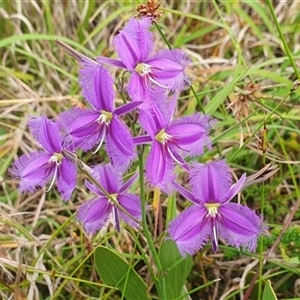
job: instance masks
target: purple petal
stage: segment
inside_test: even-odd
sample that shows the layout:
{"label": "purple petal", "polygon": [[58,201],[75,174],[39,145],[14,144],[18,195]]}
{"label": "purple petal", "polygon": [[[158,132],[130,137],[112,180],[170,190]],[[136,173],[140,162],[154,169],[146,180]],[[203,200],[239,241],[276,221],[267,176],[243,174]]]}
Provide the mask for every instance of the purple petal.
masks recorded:
{"label": "purple petal", "polygon": [[152,34],[149,30],[151,23],[151,19],[147,18],[140,19],[132,18],[120,32],[120,33],[115,36],[113,43],[118,54],[120,58],[127,68],[132,71],[138,63],[146,59],[149,55],[152,50],[153,46],[153,38]]}
{"label": "purple petal", "polygon": [[174,165],[173,161],[169,158],[168,154],[163,148],[162,144],[154,140],[151,149],[146,162],[146,177],[152,186],[160,187],[161,189],[165,189],[165,187],[172,182],[175,176],[174,173]]}
{"label": "purple petal", "polygon": [[135,145],[148,144],[152,142],[152,138],[150,136],[146,135],[147,136],[143,136],[133,137],[133,141]]}
{"label": "purple petal", "polygon": [[223,204],[227,203],[228,202],[236,196],[243,188],[244,183],[246,180],[246,173],[244,173],[240,179],[235,184],[231,186],[226,200]]}
{"label": "purple petal", "polygon": [[122,186],[119,191],[120,194],[125,192],[125,191],[131,187],[138,177],[139,175],[140,174],[136,173],[128,179]]}
{"label": "purple petal", "polygon": [[[169,59],[165,58],[154,57],[146,61],[147,64],[151,66],[151,70],[155,77],[160,83],[162,80],[166,82],[170,82],[180,74],[184,71],[183,70],[182,66],[178,63]],[[168,50],[163,50],[166,51],[170,51]],[[172,83],[169,85],[172,86]]]}
{"label": "purple petal", "polygon": [[45,186],[48,181],[50,181],[54,174],[55,167],[55,163],[49,163],[51,156],[50,154],[43,152],[34,152],[29,155],[23,155],[16,160],[13,164],[10,172],[14,178],[20,179],[20,191],[33,193],[36,189],[36,188]]}
{"label": "purple petal", "polygon": [[157,106],[153,104],[149,110],[141,110],[139,116],[139,120],[144,130],[154,139],[156,134],[158,134],[165,127],[169,120],[164,118],[164,117],[161,112]]}
{"label": "purple petal", "polygon": [[119,212],[115,206],[114,204],[112,207],[112,216],[114,224],[118,232],[120,232],[120,221]]}
{"label": "purple petal", "polygon": [[139,121],[143,129],[150,135],[151,139],[155,139],[155,136],[162,128],[155,120],[153,116],[152,110],[141,110],[139,113]]}
{"label": "purple petal", "polygon": [[114,110],[114,114],[118,115],[116,116],[121,116],[126,114],[130,112],[139,106],[139,105],[143,103],[140,101],[133,101],[135,102],[130,102],[119,107]]}
{"label": "purple petal", "polygon": [[78,108],[73,108],[68,111],[64,112],[59,115],[59,122],[66,133],[67,134],[66,139],[70,141],[68,142],[73,144],[74,148],[80,147],[83,151],[87,151],[91,149],[102,139],[105,132],[104,127],[106,126],[105,123],[100,124],[98,120],[100,113],[96,111],[90,110],[85,110]]}
{"label": "purple petal", "polygon": [[119,193],[119,191],[123,183],[123,180],[122,175],[119,171],[109,164],[105,164],[107,165],[98,165],[93,167],[93,173],[97,180],[104,189],[110,194],[115,194]]}
{"label": "purple petal", "polygon": [[93,107],[97,106],[97,101],[95,92],[94,81],[95,76],[98,69],[102,66],[96,62],[89,60],[83,60],[80,64],[81,67],[79,71],[79,83],[82,89],[82,93],[84,97]]}
{"label": "purple petal", "polygon": [[100,110],[104,110],[108,112],[112,112],[113,111],[114,103],[114,92],[113,85],[114,83],[112,78],[108,72],[104,67],[101,67],[96,70],[94,81],[94,85],[95,93],[97,101],[95,104],[96,105],[92,104],[96,109]]}
{"label": "purple petal", "polygon": [[[120,205],[133,217],[138,220],[141,220],[141,205],[139,197],[136,196],[132,194],[126,193],[128,194],[120,194],[117,199]],[[121,211],[119,209],[119,214],[122,219],[128,224],[135,227],[139,225],[127,215]]]}
{"label": "purple petal", "polygon": [[93,133],[97,127],[97,120],[101,114],[99,112],[92,110],[82,109],[77,107],[75,108],[71,108],[70,110],[63,112],[58,116],[58,120],[64,130],[69,134],[77,138],[81,138],[93,134]]}
{"label": "purple petal", "polygon": [[[92,183],[87,180],[85,180],[85,185],[93,194],[98,195],[102,197],[106,197],[102,191],[93,183]],[[99,175],[93,172],[92,174],[93,176],[97,176]]]}
{"label": "purple petal", "polygon": [[37,141],[41,144],[44,149],[50,153],[58,153],[62,151],[62,137],[61,137],[58,124],[50,120],[43,116],[42,117],[36,118],[31,119],[29,122],[30,131]]}
{"label": "purple petal", "polygon": [[171,124],[171,122],[173,119],[174,114],[177,107],[179,93],[175,91],[171,97],[166,95],[164,90],[160,89],[159,91],[156,91],[151,94],[151,100],[152,100],[150,109],[154,111],[151,113],[159,116],[157,117],[159,121],[160,127],[166,127]]}
{"label": "purple petal", "polygon": [[215,254],[217,252],[218,248],[218,228],[216,223],[216,219],[215,218],[211,218],[210,220],[211,224],[211,244],[212,250]]}
{"label": "purple petal", "polygon": [[127,24],[124,28],[123,32],[124,31],[125,31],[130,34],[137,43],[140,49],[141,55],[141,60],[144,61],[149,55],[152,51],[154,47],[153,39],[153,35],[151,31],[149,30],[152,25],[152,19],[150,18],[143,18],[139,19],[135,18],[132,18]]}
{"label": "purple petal", "polygon": [[95,109],[99,111],[104,110],[110,112],[113,110],[114,91],[113,90],[113,81],[107,70],[102,66],[96,63],[89,61],[85,61],[81,63],[82,67],[79,72],[79,82],[82,89],[82,93],[85,98],[91,105]]}
{"label": "purple petal", "polygon": [[178,216],[170,223],[168,231],[172,239],[173,239],[177,246],[181,255],[185,257],[187,253],[188,254],[192,255],[198,250],[202,248],[208,240],[211,232],[211,227],[210,223],[206,221],[206,216],[207,212],[205,208],[197,205],[194,205],[184,210],[185,211]]}
{"label": "purple petal", "polygon": [[194,196],[192,193],[180,185],[176,182],[174,182],[176,181],[172,182],[172,185],[176,191],[186,199],[193,202],[193,203],[198,204],[199,204],[199,200],[195,197]]}
{"label": "purple petal", "polygon": [[178,147],[174,145],[174,144],[169,141],[165,144],[165,147],[171,159],[176,163],[180,165],[187,170],[189,170],[189,169],[185,161],[182,157],[178,151]]}
{"label": "purple petal", "polygon": [[60,193],[63,199],[66,201],[70,199],[72,195],[72,193],[76,186],[77,169],[75,163],[65,158],[62,161],[61,165],[59,167],[58,171],[57,186]]}
{"label": "purple petal", "polygon": [[160,83],[166,86],[170,86],[171,90],[179,89],[180,90],[186,89],[190,85],[190,81],[184,70],[186,66],[190,61],[186,53],[181,50],[177,49],[171,50],[163,50],[158,52],[150,59],[145,62],[151,66],[152,72],[156,80]]}
{"label": "purple petal", "polygon": [[214,161],[207,164],[194,164],[190,172],[190,182],[192,189],[192,193],[198,198],[200,202],[207,203],[221,203],[228,198],[227,197],[232,182],[231,177],[230,169],[224,159],[219,161]]}
{"label": "purple petal", "polygon": [[175,144],[180,148],[184,150],[183,154],[192,156],[199,155],[203,154],[205,144],[211,149],[211,142],[209,136],[209,131],[211,127],[210,116],[207,116],[199,114],[184,117],[178,120],[173,121],[171,125],[167,128],[166,132],[170,135],[175,139]]}
{"label": "purple petal", "polygon": [[106,136],[107,128],[106,124],[102,123],[104,124],[98,124],[97,130],[95,130],[93,134],[87,137],[80,138],[78,139],[74,139],[74,145],[76,148],[80,148],[85,152],[91,149],[96,145],[97,145],[97,150],[99,150]]}
{"label": "purple petal", "polygon": [[247,207],[239,204],[233,203],[228,203],[219,207],[219,212],[221,216],[219,223],[218,221],[219,232],[220,236],[226,240],[229,244],[235,247],[243,246],[243,249],[247,249],[251,252],[255,251],[257,244],[257,240],[260,234],[263,232],[264,228],[261,217],[255,214],[255,212],[251,210]]}
{"label": "purple petal", "polygon": [[101,198],[95,198],[81,205],[76,216],[79,221],[82,222],[86,232],[90,234],[94,234],[103,227],[104,227],[107,222],[112,210],[112,205],[107,199]]}
{"label": "purple petal", "polygon": [[[129,79],[127,91],[130,97],[133,101],[142,101],[146,103],[149,102],[150,95],[152,91],[151,88],[146,85],[145,81],[141,75],[140,75],[135,71],[133,71],[133,72]],[[146,107],[147,109],[147,104]]]}
{"label": "purple petal", "polygon": [[136,157],[135,148],[130,132],[126,125],[118,119],[114,117],[111,121],[108,129],[106,141],[106,149],[108,153],[111,160],[112,165],[116,168],[124,172],[131,164],[133,159]]}
{"label": "purple petal", "polygon": [[115,59],[113,59],[101,56],[99,56],[95,59],[101,64],[107,64],[111,65],[125,69],[126,69],[126,67],[122,61]]}
{"label": "purple petal", "polygon": [[140,49],[136,41],[129,35],[123,32],[122,32],[116,36],[114,40],[114,45],[117,53],[120,58],[129,71],[133,71],[138,63],[141,61],[141,54]]}

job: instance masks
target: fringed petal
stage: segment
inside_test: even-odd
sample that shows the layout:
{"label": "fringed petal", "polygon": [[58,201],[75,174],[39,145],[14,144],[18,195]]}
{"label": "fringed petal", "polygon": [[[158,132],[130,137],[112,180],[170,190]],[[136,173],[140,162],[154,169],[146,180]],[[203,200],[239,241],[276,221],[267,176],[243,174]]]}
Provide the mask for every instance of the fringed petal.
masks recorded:
{"label": "fringed petal", "polygon": [[108,153],[111,160],[112,165],[116,168],[123,172],[127,170],[136,156],[135,147],[132,137],[129,130],[126,125],[116,118],[113,118],[110,123],[107,135],[106,144],[106,149]]}
{"label": "fringed petal", "polygon": [[76,217],[81,223],[82,221],[85,231],[89,234],[94,234],[106,225],[111,214],[112,210],[112,204],[104,198],[97,198],[90,200],[80,206]]}
{"label": "fringed petal", "polygon": [[129,70],[132,71],[138,63],[146,59],[149,55],[153,48],[153,37],[151,32],[149,29],[151,25],[151,18],[146,18],[140,19],[132,18],[126,25],[115,37],[113,43],[117,52],[119,57]]}
{"label": "fringed petal", "polygon": [[[182,153],[184,156],[191,155],[189,156],[202,155],[203,153],[205,144],[210,150],[211,146],[211,141],[209,137],[209,133],[211,126],[210,116],[200,114],[196,114],[191,116],[187,116],[177,120],[174,120],[171,125],[167,128],[166,133],[170,135],[174,139],[174,143],[183,150]],[[205,120],[207,122],[202,122]]]}
{"label": "fringed petal", "polygon": [[45,186],[47,182],[51,180],[54,174],[55,167],[55,163],[48,163],[52,155],[44,152],[34,152],[28,155],[23,155],[14,162],[10,171],[13,177],[20,180],[20,188],[19,186],[21,192],[27,192],[32,193],[38,188]]}
{"label": "fringed petal", "polygon": [[106,164],[104,165],[97,165],[93,167],[93,171],[92,176],[93,174],[95,178],[106,191],[110,194],[117,194],[122,186],[123,182],[122,175],[119,170],[115,168],[111,165],[110,164]]}
{"label": "fringed petal", "polygon": [[65,158],[64,158],[61,163],[61,164],[58,169],[57,187],[64,201],[66,201],[70,199],[72,195],[72,193],[76,186],[77,169],[75,163]]}
{"label": "fringed petal", "polygon": [[175,179],[174,168],[174,163],[168,155],[167,151],[163,149],[163,145],[157,142],[158,141],[153,141],[151,149],[146,162],[146,177],[152,186],[161,188],[162,190],[167,191],[171,186],[171,182]]}
{"label": "fringed petal", "polygon": [[187,55],[184,51],[177,49],[171,50],[162,50],[157,53],[150,59],[145,62],[151,66],[152,74],[156,81],[163,85],[168,86],[169,89],[173,91],[177,89],[181,91],[189,87],[191,83],[189,78],[184,71],[184,69],[190,61]]}
{"label": "fringed petal", "polygon": [[152,90],[148,88],[145,84],[145,81],[141,75],[140,75],[135,71],[133,71],[128,83],[127,91],[131,99],[138,102],[141,101],[143,102],[142,108],[144,109],[148,109],[148,105]]}
{"label": "fringed petal", "polygon": [[262,217],[258,216],[255,212],[251,210],[247,207],[239,204],[233,203],[228,203],[219,207],[219,212],[221,217],[218,223],[219,231],[220,236],[226,240],[229,244],[235,247],[243,247],[243,249],[247,249],[251,252],[255,251],[257,245],[257,241],[260,234],[264,232],[266,228],[263,224]]}
{"label": "fringed petal", "polygon": [[114,107],[114,91],[113,87],[114,83],[113,79],[106,69],[102,66],[96,69],[94,80],[94,86],[96,98],[96,103],[92,104],[96,109],[100,111],[103,110],[108,112],[112,112]]}
{"label": "fringed petal", "polygon": [[79,71],[79,83],[81,87],[84,98],[95,108],[98,106],[98,103],[96,95],[96,91],[94,85],[94,79],[96,75],[97,70],[103,67],[95,61],[87,60],[88,59],[84,60],[80,63],[81,67]]}
{"label": "fringed petal", "polygon": [[44,116],[37,118],[33,118],[29,121],[29,125],[30,131],[31,133],[34,137],[42,146],[47,152],[52,153],[57,153],[62,151],[62,145],[63,141],[61,136],[60,134],[59,125],[56,123],[48,119]]}
{"label": "fringed petal", "polygon": [[95,145],[99,143],[104,134],[103,127],[107,125],[103,124],[100,124],[98,120],[100,114],[96,111],[92,110],[88,110],[77,108],[73,108],[68,111],[61,113],[58,118],[58,122],[65,132],[66,140],[70,144],[72,144],[72,149],[80,148],[84,151],[91,150]]}
{"label": "fringed petal", "polygon": [[192,189],[192,193],[198,198],[200,202],[209,203],[222,203],[227,197],[232,182],[231,179],[231,173],[230,169],[224,159],[219,161],[214,161],[207,164],[201,164],[197,163],[192,166],[190,173],[190,182]]}
{"label": "fringed petal", "polygon": [[82,89],[82,93],[85,98],[91,105],[95,109],[99,111],[103,110],[111,112],[113,110],[114,98],[113,81],[107,70],[102,66],[89,60],[87,60],[81,63],[81,68],[79,71],[79,83]]}
{"label": "fringed petal", "polygon": [[[133,217],[139,221],[140,219],[141,221],[141,207],[140,198],[132,194],[126,193],[124,194],[119,195],[117,199],[120,205]],[[136,227],[138,226],[138,223],[137,223],[125,213],[119,210],[120,217],[128,224],[131,226]]]}
{"label": "fringed petal", "polygon": [[205,215],[206,217],[206,209],[203,207],[195,205],[189,207],[172,221],[169,226],[168,232],[171,238],[176,244],[179,250],[180,254],[184,257],[188,254],[192,255],[198,250],[202,248],[208,240],[211,232],[211,227],[209,222],[206,222]]}

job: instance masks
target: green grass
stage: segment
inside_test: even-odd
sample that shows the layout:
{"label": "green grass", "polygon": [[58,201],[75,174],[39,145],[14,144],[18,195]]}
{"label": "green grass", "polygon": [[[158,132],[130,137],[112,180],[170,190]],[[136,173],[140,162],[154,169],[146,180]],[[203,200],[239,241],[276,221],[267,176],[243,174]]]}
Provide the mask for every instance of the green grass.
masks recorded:
{"label": "green grass", "polygon": [[[300,143],[299,132],[300,90],[295,85],[299,79],[300,2],[296,1],[174,1],[162,2],[163,15],[158,24],[160,31],[153,27],[157,49],[167,48],[164,38],[173,48],[177,47],[187,51],[192,61],[187,70],[192,80],[193,90],[182,92],[176,117],[204,110],[218,120],[212,134],[213,148],[198,159],[203,162],[222,157],[227,159],[236,178],[246,171],[249,175],[262,168],[265,162],[276,164],[280,170],[264,184],[257,184],[243,191],[238,201],[264,214],[264,219],[270,230],[270,237],[262,238],[255,254],[243,253],[224,244],[215,256],[207,246],[193,257],[193,267],[185,284],[182,299],[261,299],[265,281],[269,279],[278,299],[300,299],[299,279],[300,270],[299,187]],[[31,195],[17,192],[18,182],[10,177],[8,170],[12,162],[20,155],[39,148],[28,132],[27,123],[29,115],[46,115],[50,118],[73,106],[83,105],[77,80],[78,64],[55,44],[57,37],[84,54],[93,57],[99,55],[115,57],[112,45],[112,38],[136,12],[134,7],[142,1],[26,1],[0,1],[0,188],[1,211],[0,216],[0,262],[2,269],[0,276],[0,297],[6,299],[14,292],[17,299],[124,299],[124,295],[112,286],[104,283],[98,276],[94,265],[93,254],[97,246],[101,245],[114,249],[133,266],[147,284],[149,293],[153,299],[157,299],[159,277],[153,284],[156,275],[144,235],[125,226],[119,234],[112,226],[94,236],[87,235],[73,216],[80,204],[89,197],[82,184],[85,175],[79,175],[78,186],[71,201],[64,204],[55,190],[45,193],[44,188]],[[174,196],[161,195],[163,214],[161,227],[165,228],[165,218],[169,221],[176,212]],[[95,164],[106,158],[102,151],[99,156],[79,154],[87,162]],[[146,189],[145,198],[150,205],[153,200],[153,192]],[[148,222],[155,219],[153,210],[146,215]],[[159,236],[154,242],[158,248],[164,236]],[[154,235],[154,221],[146,235]],[[177,205],[178,211],[186,206],[180,199]],[[259,261],[252,269],[246,269],[255,259]],[[137,183],[131,190],[138,194],[140,188]],[[264,154],[259,146],[261,142],[267,146]],[[111,69],[112,74],[117,74],[116,69]],[[237,282],[244,275],[245,281]]]}

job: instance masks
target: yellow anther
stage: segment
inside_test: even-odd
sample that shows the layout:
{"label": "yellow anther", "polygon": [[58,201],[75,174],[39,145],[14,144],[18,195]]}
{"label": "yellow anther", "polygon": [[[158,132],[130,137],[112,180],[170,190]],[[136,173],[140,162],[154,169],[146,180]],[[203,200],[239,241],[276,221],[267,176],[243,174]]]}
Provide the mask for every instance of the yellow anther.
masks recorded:
{"label": "yellow anther", "polygon": [[139,63],[139,65],[138,63],[135,69],[135,70],[138,74],[143,75],[144,69],[144,67],[142,63]]}
{"label": "yellow anther", "polygon": [[172,137],[170,135],[166,133],[164,129],[162,129],[155,137],[156,140],[161,143],[164,144]]}
{"label": "yellow anther", "polygon": [[[109,193],[110,197],[109,201],[113,203],[119,203],[117,199],[118,194],[116,193],[114,194],[110,194]],[[112,201],[113,198],[114,201]]]}
{"label": "yellow anther", "polygon": [[210,216],[215,217],[218,213],[218,209],[220,205],[219,203],[205,203],[204,205],[206,208],[208,212],[208,216],[209,214]]}
{"label": "yellow anther", "polygon": [[108,111],[101,110],[101,114],[99,118],[98,119],[101,123],[105,123],[108,124],[111,120],[113,116],[111,112],[106,112]]}
{"label": "yellow anther", "polygon": [[54,153],[51,157],[49,161],[50,162],[54,162],[58,164],[59,165],[64,157],[61,153]]}

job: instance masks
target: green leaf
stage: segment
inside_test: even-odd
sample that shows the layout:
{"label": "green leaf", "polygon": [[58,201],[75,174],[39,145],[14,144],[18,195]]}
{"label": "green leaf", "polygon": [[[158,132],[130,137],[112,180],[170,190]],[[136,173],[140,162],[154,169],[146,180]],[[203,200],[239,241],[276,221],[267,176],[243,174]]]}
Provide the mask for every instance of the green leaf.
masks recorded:
{"label": "green leaf", "polygon": [[268,279],[265,285],[263,293],[262,300],[277,300],[276,294],[275,293],[271,285],[270,279],[269,281]]}
{"label": "green leaf", "polygon": [[184,260],[178,250],[175,243],[171,239],[163,242],[160,248],[159,253],[159,257],[164,271],[166,290],[167,299],[170,300],[175,299],[181,296],[182,289],[187,278],[191,270],[192,266],[192,256],[187,256]]}
{"label": "green leaf", "polygon": [[96,269],[100,277],[105,284],[114,286],[122,291],[127,300],[148,300],[147,293],[146,291],[147,287],[145,283],[132,267],[116,252],[104,246],[100,246],[96,248],[94,256],[95,260]]}

